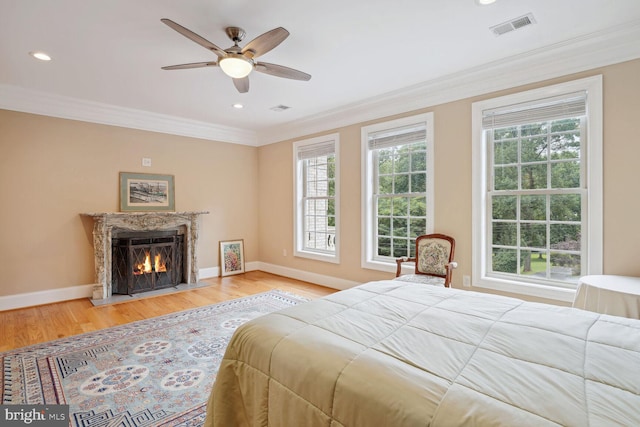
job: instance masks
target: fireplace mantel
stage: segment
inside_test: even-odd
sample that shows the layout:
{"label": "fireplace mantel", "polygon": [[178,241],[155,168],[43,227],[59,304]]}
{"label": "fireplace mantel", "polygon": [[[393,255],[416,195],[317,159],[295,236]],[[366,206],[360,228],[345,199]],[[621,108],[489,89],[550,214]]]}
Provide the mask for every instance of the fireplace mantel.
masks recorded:
{"label": "fireplace mantel", "polygon": [[208,214],[208,211],[191,211],[189,212],[118,212],[96,213],[84,213],[80,215],[92,217],[94,221],[93,237],[95,264],[95,283],[93,293],[93,300],[99,300],[109,298],[112,294],[111,266],[112,238],[113,234],[123,231],[140,231],[177,230],[185,235],[185,242],[184,273],[185,283],[198,283],[198,272],[196,248],[198,239],[199,219],[200,215]]}

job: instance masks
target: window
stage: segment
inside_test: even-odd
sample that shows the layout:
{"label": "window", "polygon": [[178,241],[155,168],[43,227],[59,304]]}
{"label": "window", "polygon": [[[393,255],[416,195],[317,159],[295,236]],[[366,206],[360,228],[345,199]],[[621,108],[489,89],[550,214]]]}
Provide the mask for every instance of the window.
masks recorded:
{"label": "window", "polygon": [[297,256],[339,263],[339,164],[337,155],[339,142],[338,133],[326,136],[315,138],[294,143],[295,222],[294,231],[294,255]]}
{"label": "window", "polygon": [[363,164],[362,193],[362,235],[362,267],[387,271],[395,271],[395,258],[405,256],[415,256],[415,240],[417,236],[431,232],[433,226],[433,113],[429,113],[362,127],[362,152]]}
{"label": "window", "polygon": [[601,78],[594,77],[473,104],[473,172],[474,182],[473,263],[474,285],[543,297],[571,301],[580,275],[600,273],[602,266],[602,111]]}

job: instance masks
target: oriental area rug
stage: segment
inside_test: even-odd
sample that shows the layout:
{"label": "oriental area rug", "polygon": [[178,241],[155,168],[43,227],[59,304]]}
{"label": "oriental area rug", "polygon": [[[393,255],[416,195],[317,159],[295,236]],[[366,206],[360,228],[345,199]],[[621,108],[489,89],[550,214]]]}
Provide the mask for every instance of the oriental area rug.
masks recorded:
{"label": "oriental area rug", "polygon": [[286,292],[276,290],[268,292],[88,333],[0,353],[2,397],[2,405],[69,405],[70,426],[87,427],[128,426],[134,427],[165,426],[201,426],[205,417],[207,401],[226,347],[235,329],[248,320],[304,302],[305,298]]}

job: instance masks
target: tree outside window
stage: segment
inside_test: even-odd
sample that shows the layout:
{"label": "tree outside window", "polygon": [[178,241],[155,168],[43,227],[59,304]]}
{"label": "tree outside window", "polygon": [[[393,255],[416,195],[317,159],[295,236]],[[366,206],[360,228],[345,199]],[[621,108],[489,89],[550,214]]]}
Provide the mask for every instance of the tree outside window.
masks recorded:
{"label": "tree outside window", "polygon": [[602,273],[602,77],[596,76],[472,103],[473,219],[473,272],[472,285],[480,287],[572,302],[575,288],[581,275]]}
{"label": "tree outside window", "polygon": [[581,237],[582,230],[581,223],[582,200],[581,191],[581,131],[583,125],[578,117],[493,129],[489,135],[493,149],[493,190],[491,194],[492,222],[492,268],[494,272],[541,277],[573,282],[583,274],[581,259],[582,248]]}
{"label": "tree outside window", "polygon": [[395,258],[415,255],[415,241],[418,236],[431,232],[433,225],[433,113],[428,113],[362,127],[363,177],[362,181],[363,205],[363,267],[387,271],[395,271]]}

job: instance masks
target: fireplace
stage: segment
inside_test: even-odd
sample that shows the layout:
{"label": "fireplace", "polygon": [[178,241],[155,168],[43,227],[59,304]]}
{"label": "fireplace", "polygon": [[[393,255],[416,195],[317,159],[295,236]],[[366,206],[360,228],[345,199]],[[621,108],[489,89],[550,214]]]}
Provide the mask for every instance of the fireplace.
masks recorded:
{"label": "fireplace", "polygon": [[112,241],[112,293],[128,295],[176,286],[182,282],[183,236],[175,231],[150,231],[148,232],[120,233]]}
{"label": "fireplace", "polygon": [[[181,249],[174,250],[170,264],[171,272],[177,274],[178,278],[163,271],[138,275],[145,277],[144,282],[133,284],[132,293],[141,292],[138,288],[142,289],[175,286],[167,282],[177,280],[181,283],[190,284],[198,284],[197,246],[199,230],[199,216],[210,212],[202,211],[200,212],[124,212],[102,213],[85,213],[81,215],[92,217],[94,221],[93,235],[95,266],[95,281],[93,296],[94,302],[110,298],[112,294],[126,288],[126,293],[130,294],[128,281],[124,286],[119,278],[117,286],[113,278],[114,268],[113,264],[114,240],[116,249],[125,242],[119,239],[133,238],[135,244],[138,233],[145,232],[161,233],[159,237],[160,241],[153,241],[148,245],[158,249],[168,242],[162,240],[171,237],[180,240]],[[182,267],[174,265],[177,257],[181,258]],[[132,261],[127,269],[131,270],[136,261]],[[155,263],[155,259],[150,259],[149,263]],[[143,258],[143,265],[147,261]]]}

